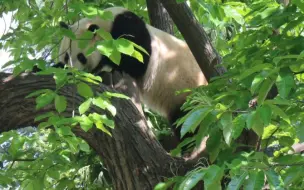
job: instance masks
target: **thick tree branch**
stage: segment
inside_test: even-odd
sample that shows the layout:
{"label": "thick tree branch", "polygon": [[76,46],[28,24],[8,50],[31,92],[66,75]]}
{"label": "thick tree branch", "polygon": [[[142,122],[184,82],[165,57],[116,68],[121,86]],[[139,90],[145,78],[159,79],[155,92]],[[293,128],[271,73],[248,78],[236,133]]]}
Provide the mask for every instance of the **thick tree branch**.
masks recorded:
{"label": "thick tree branch", "polygon": [[155,27],[172,35],[174,35],[174,25],[172,20],[170,17],[170,16],[167,11],[160,2],[160,0],[146,0],[146,2],[148,10],[150,20],[150,24]]}
{"label": "thick tree branch", "polygon": [[222,67],[214,67],[221,63],[221,59],[219,55],[212,45],[206,33],[201,26],[194,16],[191,10],[186,3],[179,3],[181,4],[176,3],[176,0],[160,0],[161,2],[168,12],[187,43],[198,63],[203,72],[209,82],[211,77],[218,76],[224,73],[225,69]]}
{"label": "thick tree branch", "polygon": [[[185,162],[183,159],[171,157],[161,146],[157,141],[151,131],[147,126],[144,117],[138,111],[132,102],[124,99],[115,98],[111,101],[117,109],[117,115],[114,119],[116,125],[115,129],[111,131],[112,138],[95,128],[86,133],[78,127],[73,128],[74,133],[86,140],[102,159],[105,165],[109,170],[115,189],[153,189],[154,185],[163,180],[164,177],[170,177],[174,175],[182,175],[192,168],[193,164]],[[38,111],[35,108],[35,98],[24,99],[28,94],[39,89],[55,89],[55,85],[51,76],[45,76],[25,75],[14,78],[11,75],[0,73],[0,110],[0,132],[7,131],[31,125],[36,125],[34,118],[38,115],[55,109],[52,105],[46,107]],[[73,111],[71,106],[73,101],[77,106],[84,100],[79,96],[71,96],[76,89],[71,85],[60,89],[60,93],[68,98],[68,108],[64,114],[69,117]],[[108,91],[114,91],[102,85],[99,86],[95,85],[94,90],[99,92]],[[94,108],[90,111],[99,112],[101,111]]]}

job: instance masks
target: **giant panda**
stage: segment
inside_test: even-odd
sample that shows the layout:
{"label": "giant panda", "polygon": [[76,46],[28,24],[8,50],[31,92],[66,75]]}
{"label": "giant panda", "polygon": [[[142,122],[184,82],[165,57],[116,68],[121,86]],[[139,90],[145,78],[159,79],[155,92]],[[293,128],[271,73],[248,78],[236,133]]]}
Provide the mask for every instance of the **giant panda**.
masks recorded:
{"label": "giant panda", "polygon": [[[82,70],[93,73],[97,73],[105,68],[109,68],[122,71],[134,78],[139,89],[141,101],[150,108],[166,118],[172,124],[183,114],[180,109],[181,106],[185,101],[187,94],[182,94],[176,95],[176,91],[188,88],[194,88],[203,85],[207,85],[207,81],[204,75],[186,43],[183,41],[167,33],[153,27],[146,23],[136,15],[124,8],[118,7],[114,7],[103,10],[112,12],[115,20],[109,21],[97,17],[93,19],[84,18],[70,26],[63,24],[61,25],[73,31],[77,38],[86,31],[93,31],[100,28],[110,33],[114,39],[123,37],[131,41],[144,48],[149,54],[143,54],[143,63],[125,54],[121,54],[121,60],[120,65],[113,64],[110,59],[96,51],[86,57],[85,53],[89,47],[85,49],[79,49],[77,40],[72,40],[65,36],[60,44],[59,59],[60,63],[64,63]],[[103,40],[95,34],[91,42],[92,47],[96,41]],[[178,129],[174,129],[175,134],[180,138]]]}

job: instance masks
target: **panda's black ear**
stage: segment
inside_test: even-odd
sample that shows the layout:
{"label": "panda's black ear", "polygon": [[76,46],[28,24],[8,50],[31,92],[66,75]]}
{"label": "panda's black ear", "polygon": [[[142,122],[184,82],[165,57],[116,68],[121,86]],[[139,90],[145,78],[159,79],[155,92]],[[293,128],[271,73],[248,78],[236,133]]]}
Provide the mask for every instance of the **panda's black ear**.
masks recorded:
{"label": "panda's black ear", "polygon": [[61,28],[69,29],[70,28],[69,25],[62,21],[61,22],[60,20],[59,25]]}
{"label": "panda's black ear", "polygon": [[94,32],[94,31],[99,29],[99,26],[95,24],[91,24],[88,28],[88,31]]}

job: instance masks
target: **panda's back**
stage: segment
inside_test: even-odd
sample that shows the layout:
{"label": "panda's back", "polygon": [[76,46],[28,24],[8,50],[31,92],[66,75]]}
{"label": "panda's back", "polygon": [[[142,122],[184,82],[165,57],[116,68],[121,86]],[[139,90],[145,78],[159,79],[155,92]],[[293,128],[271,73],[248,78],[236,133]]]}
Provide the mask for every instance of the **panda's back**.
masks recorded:
{"label": "panda's back", "polygon": [[147,27],[151,36],[151,41],[152,51],[147,71],[143,77],[142,84],[142,97],[145,104],[152,109],[159,112],[166,117],[170,117],[172,110],[179,109],[181,105],[185,100],[186,94],[179,95],[175,95],[175,92],[187,88],[194,88],[202,85],[206,85],[207,81],[195,59],[187,45],[184,41],[180,40],[175,37],[153,27],[147,24]]}

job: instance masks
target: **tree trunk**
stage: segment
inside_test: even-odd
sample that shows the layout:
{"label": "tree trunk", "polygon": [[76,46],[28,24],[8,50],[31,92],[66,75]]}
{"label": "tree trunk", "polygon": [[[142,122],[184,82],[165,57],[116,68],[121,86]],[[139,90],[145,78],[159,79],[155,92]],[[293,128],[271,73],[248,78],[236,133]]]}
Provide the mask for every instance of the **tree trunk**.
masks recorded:
{"label": "tree trunk", "polygon": [[176,0],[160,0],[161,2],[168,12],[187,43],[198,63],[200,67],[209,82],[211,77],[218,76],[222,74],[226,71],[223,67],[214,67],[221,63],[221,59],[217,52],[214,48],[209,39],[206,33],[201,26],[194,16],[191,10],[186,3],[176,3]]}
{"label": "tree trunk", "polygon": [[160,0],[146,0],[146,2],[148,10],[150,20],[150,24],[155,27],[172,35],[174,35],[174,24],[167,11],[160,2]]}
{"label": "tree trunk", "polygon": [[[171,177],[174,175],[183,175],[193,167],[193,164],[180,158],[171,157],[160,145],[147,125],[144,118],[135,107],[132,102],[124,99],[114,98],[111,103],[117,108],[117,114],[114,118],[115,124],[115,129],[111,131],[112,137],[94,128],[85,133],[79,126],[72,129],[77,136],[83,137],[102,159],[105,165],[108,169],[115,189],[124,190],[130,189],[132,190],[153,189],[155,185],[164,179],[164,177]],[[55,85],[52,76],[46,76],[24,75],[15,78],[8,74],[0,73],[0,111],[0,132],[7,131],[28,126],[35,126],[34,118],[39,115],[54,110],[54,106],[50,105],[40,110],[35,110],[35,98],[24,98],[33,91],[40,89],[55,89]],[[84,99],[77,95],[71,96],[77,89],[73,86],[69,85],[62,88],[59,93],[67,98],[68,102],[68,107],[64,114],[66,116],[71,116],[73,109],[71,105],[79,105]],[[114,91],[102,85],[93,86],[94,91]],[[100,114],[100,110],[96,110],[93,108],[90,110]]]}

